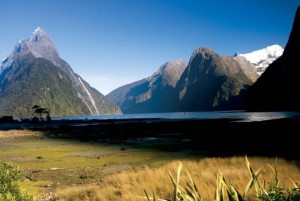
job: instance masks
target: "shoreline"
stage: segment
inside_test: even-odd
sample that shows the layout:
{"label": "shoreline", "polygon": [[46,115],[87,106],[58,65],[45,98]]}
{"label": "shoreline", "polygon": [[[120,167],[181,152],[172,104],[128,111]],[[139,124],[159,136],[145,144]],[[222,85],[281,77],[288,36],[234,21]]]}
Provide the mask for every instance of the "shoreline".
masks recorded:
{"label": "shoreline", "polygon": [[[34,123],[26,122],[0,123],[0,130],[28,130],[44,132],[46,136],[56,138],[77,139],[81,141],[96,141],[107,142],[116,144],[130,140],[148,139],[155,138],[164,141],[171,139],[182,142],[177,145],[183,148],[189,148],[193,150],[209,152],[211,156],[251,155],[274,156],[283,157],[287,159],[294,159],[299,160],[300,156],[297,141],[295,137],[300,130],[300,117],[276,119],[264,121],[244,122],[237,118],[215,119],[166,119],[156,118],[122,119],[88,120],[53,120],[51,123],[45,122]],[[274,134],[275,131],[282,134],[279,136]]]}

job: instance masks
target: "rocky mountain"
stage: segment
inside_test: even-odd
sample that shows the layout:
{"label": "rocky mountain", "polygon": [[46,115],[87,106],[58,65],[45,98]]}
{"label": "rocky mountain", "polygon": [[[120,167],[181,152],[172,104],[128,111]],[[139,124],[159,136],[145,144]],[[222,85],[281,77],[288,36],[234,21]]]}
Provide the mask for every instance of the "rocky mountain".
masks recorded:
{"label": "rocky mountain", "polygon": [[192,55],[188,65],[177,84],[176,89],[179,101],[177,106],[180,111],[199,111],[222,110],[237,109],[238,105],[250,86],[255,82],[258,76],[255,70],[248,61],[242,58],[236,59],[232,57],[222,57],[210,49],[206,48],[198,48]]}
{"label": "rocky mountain", "polygon": [[130,84],[126,85],[114,90],[106,96],[112,100],[119,105],[123,113],[142,113],[165,112],[172,112],[176,110],[173,106],[173,99],[176,95],[174,90],[179,79],[181,75],[187,66],[187,62],[181,60],[177,60],[179,61],[168,62],[162,65],[153,75],[149,77]]}
{"label": "rocky mountain", "polygon": [[124,86],[117,89],[110,93],[107,97],[116,102],[121,108],[123,113],[161,112],[196,111],[223,110],[230,109],[237,109],[241,99],[251,85],[255,82],[258,77],[256,70],[244,57],[232,58],[234,57],[222,57],[208,48],[198,48],[192,55],[188,64],[182,61],[169,62],[161,66],[159,70],[150,77]]}
{"label": "rocky mountain", "polygon": [[243,100],[242,108],[252,111],[265,111],[288,110],[300,110],[300,98],[298,93],[300,85],[298,81],[300,73],[300,62],[299,58],[300,46],[300,7],[298,7],[295,17],[294,23],[287,43],[283,53],[281,57],[274,61],[260,77],[257,81],[251,88],[244,101]]}
{"label": "rocky mountain", "polygon": [[270,64],[283,54],[284,49],[281,46],[277,45],[273,45],[265,48],[248,53],[244,54],[238,54],[240,53],[235,54],[235,58],[245,57],[257,70],[258,74],[261,75],[266,69]]}
{"label": "rocky mountain", "polygon": [[27,39],[19,41],[11,53],[0,65],[0,115],[26,116],[30,115],[30,108],[34,105],[40,105],[49,108],[52,116],[71,115],[96,114],[113,114],[120,113],[120,109],[103,95],[91,86],[72,70],[68,63],[62,59],[60,57],[54,43],[51,39],[47,32],[38,27]]}

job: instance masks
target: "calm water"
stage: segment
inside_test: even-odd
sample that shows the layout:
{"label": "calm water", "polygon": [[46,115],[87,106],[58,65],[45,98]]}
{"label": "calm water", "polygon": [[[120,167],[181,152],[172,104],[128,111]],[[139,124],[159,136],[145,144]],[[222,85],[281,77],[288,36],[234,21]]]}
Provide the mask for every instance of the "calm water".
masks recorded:
{"label": "calm water", "polygon": [[221,119],[225,118],[232,119],[240,119],[239,121],[247,122],[268,120],[286,118],[300,117],[300,112],[234,112],[236,111],[230,112],[225,112],[216,111],[212,112],[186,112],[164,113],[157,113],[135,114],[111,115],[100,115],[78,116],[74,116],[54,117],[51,119],[56,120],[82,120],[89,119],[87,120],[96,119],[101,119],[105,120],[114,119],[137,119],[150,118],[173,119]]}

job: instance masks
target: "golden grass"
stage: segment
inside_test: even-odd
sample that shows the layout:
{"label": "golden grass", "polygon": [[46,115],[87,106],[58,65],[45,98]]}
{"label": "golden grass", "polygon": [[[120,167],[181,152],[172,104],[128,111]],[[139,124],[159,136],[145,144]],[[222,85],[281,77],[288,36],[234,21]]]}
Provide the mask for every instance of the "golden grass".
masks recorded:
{"label": "golden grass", "polygon": [[101,197],[99,189],[96,185],[87,185],[89,186],[84,186],[79,188],[77,187],[71,187],[60,192],[63,195],[69,195],[67,196],[63,196],[58,200],[65,201],[92,201],[90,200],[96,201],[100,201],[100,197]]}
{"label": "golden grass", "polygon": [[[53,194],[57,188],[62,189],[74,185],[88,185],[100,181],[104,175],[111,174],[122,171],[127,170],[139,169],[144,166],[159,166],[173,160],[174,156],[168,152],[163,152],[153,149],[143,149],[128,147],[121,149],[124,145],[120,146],[114,145],[108,145],[96,143],[86,143],[73,140],[54,139],[43,137],[42,133],[31,131],[25,131],[12,130],[8,131],[0,131],[3,137],[0,141],[0,163],[9,162],[20,169],[25,180],[29,177],[32,181],[22,182],[22,187],[26,188],[30,191],[32,195],[37,196],[42,193],[45,194],[52,192]],[[189,159],[200,156],[191,156],[190,153],[183,153],[178,157]],[[51,187],[43,187],[48,185],[49,183]],[[37,133],[39,137],[34,137]],[[40,183],[44,184],[46,185],[38,185]],[[9,137],[14,135],[14,138]]]}
{"label": "golden grass", "polygon": [[[33,181],[25,181],[21,183],[22,187],[28,188],[33,195],[37,196],[43,193],[58,193],[60,200],[143,200],[138,196],[144,196],[144,189],[151,194],[154,190],[158,196],[162,198],[169,198],[173,189],[171,181],[168,174],[170,170],[175,177],[179,161],[174,161],[176,158],[182,160],[183,164],[182,179],[187,178],[184,169],[188,170],[199,187],[204,197],[212,199],[214,193],[217,174],[219,170],[224,174],[227,182],[230,182],[242,192],[249,180],[250,176],[246,167],[244,157],[216,158],[198,159],[202,156],[193,156],[189,153],[176,153],[176,157],[173,152],[163,152],[153,149],[137,149],[129,148],[122,151],[120,146],[114,146],[79,142],[67,140],[42,138],[43,134],[39,132],[21,130],[12,130],[10,131],[0,131],[0,162],[11,161],[15,167],[19,167],[22,172],[22,175],[31,177]],[[283,187],[292,187],[291,177],[294,181],[300,181],[300,170],[295,164],[278,158],[278,170],[281,183]],[[266,164],[269,163],[274,166],[275,158],[256,158],[250,157],[251,166],[256,170],[261,167],[263,168],[260,178],[265,178],[270,181],[273,181],[273,174],[271,170]],[[85,179],[80,178],[82,175],[87,175]],[[205,184],[207,187],[207,193],[205,189]]]}
{"label": "golden grass", "polygon": [[[155,192],[158,197],[167,199],[170,198],[173,191],[173,187],[168,174],[169,170],[175,177],[179,161],[175,161],[158,168],[146,168],[142,170],[123,172],[107,176],[103,178],[103,182],[98,186],[94,185],[85,187],[84,192],[88,188],[92,191],[94,191],[93,195],[98,195],[89,200],[126,200],[130,201],[139,200],[145,200],[139,196],[144,196],[144,188],[149,193]],[[250,178],[250,175],[246,167],[244,157],[231,157],[229,158],[209,158],[197,161],[183,161],[183,170],[187,169],[193,178],[205,200],[213,200],[216,187],[215,183],[216,183],[217,174],[220,170],[225,177],[228,183],[232,183],[239,190],[243,192]],[[287,161],[283,159],[277,159],[277,167],[281,186],[285,188],[292,188],[293,186],[291,178],[295,181],[300,181],[300,171],[296,164]],[[249,160],[254,170],[262,168],[262,172],[259,178],[270,182],[274,182],[274,175],[268,164],[275,166],[275,158],[250,157]],[[74,192],[79,195],[82,187],[79,186],[75,188],[60,190],[58,194],[61,200],[64,200],[74,196]],[[188,180],[186,173],[182,170],[181,183],[182,185],[184,180]],[[250,194],[250,196],[254,194],[253,190]],[[68,199],[72,201],[77,199]]]}
{"label": "golden grass", "polygon": [[42,132],[37,131],[21,130],[8,130],[6,131],[0,130],[0,139],[9,139],[21,137],[28,137],[30,136],[35,137],[39,137],[43,135]]}

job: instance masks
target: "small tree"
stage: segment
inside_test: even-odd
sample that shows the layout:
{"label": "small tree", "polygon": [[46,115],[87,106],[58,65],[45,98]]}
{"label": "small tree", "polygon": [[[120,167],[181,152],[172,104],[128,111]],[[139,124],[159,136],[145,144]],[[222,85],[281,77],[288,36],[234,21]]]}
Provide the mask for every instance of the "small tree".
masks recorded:
{"label": "small tree", "polygon": [[46,108],[44,108],[38,105],[34,105],[32,108],[33,112],[33,119],[34,119],[38,118],[40,121],[44,121],[45,119],[45,117],[48,122],[51,122],[50,111],[50,110]]}
{"label": "small tree", "polygon": [[21,179],[21,175],[19,170],[18,169],[14,169],[12,165],[8,163],[4,163],[0,169],[0,201],[33,201],[33,197],[29,195],[27,191],[19,187],[17,182]]}

